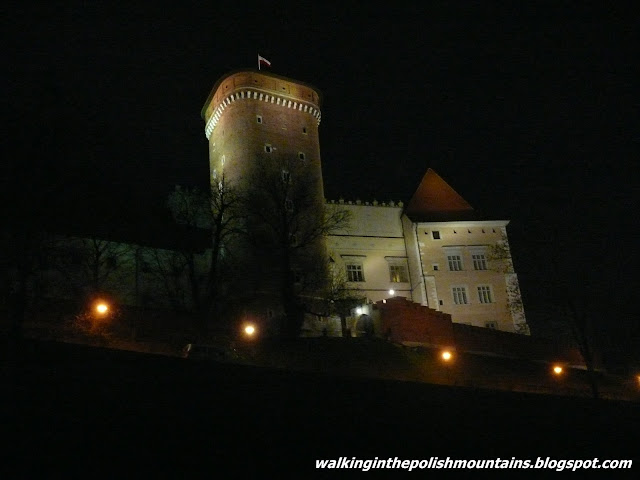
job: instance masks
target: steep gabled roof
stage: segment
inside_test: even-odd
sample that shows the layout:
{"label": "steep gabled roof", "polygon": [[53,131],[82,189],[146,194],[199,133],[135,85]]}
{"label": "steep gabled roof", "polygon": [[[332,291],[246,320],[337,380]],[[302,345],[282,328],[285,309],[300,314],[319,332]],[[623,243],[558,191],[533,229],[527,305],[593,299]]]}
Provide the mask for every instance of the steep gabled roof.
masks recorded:
{"label": "steep gabled roof", "polygon": [[480,220],[479,216],[472,206],[432,169],[429,168],[423,178],[417,189],[410,200],[405,210],[406,215],[414,222],[427,221]]}

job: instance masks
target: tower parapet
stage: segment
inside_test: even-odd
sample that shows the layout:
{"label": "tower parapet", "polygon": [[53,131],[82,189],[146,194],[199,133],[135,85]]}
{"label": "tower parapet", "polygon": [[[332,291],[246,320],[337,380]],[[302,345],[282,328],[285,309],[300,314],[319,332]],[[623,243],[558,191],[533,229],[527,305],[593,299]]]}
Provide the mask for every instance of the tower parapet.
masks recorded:
{"label": "tower parapet", "polygon": [[314,117],[318,126],[321,120],[320,101],[320,94],[310,86],[275,75],[249,71],[242,71],[227,75],[217,82],[214,86],[201,112],[201,116],[205,121],[205,134],[208,139],[228,106],[236,101],[253,100],[269,103],[289,109],[298,110]]}

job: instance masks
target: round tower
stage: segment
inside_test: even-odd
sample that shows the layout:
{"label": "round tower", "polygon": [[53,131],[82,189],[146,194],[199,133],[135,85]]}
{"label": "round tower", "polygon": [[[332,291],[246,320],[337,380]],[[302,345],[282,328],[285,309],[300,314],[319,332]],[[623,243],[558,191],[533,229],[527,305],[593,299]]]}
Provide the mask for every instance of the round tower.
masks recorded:
{"label": "round tower", "polygon": [[292,332],[291,323],[294,316],[299,325],[305,299],[317,299],[323,280],[322,266],[327,259],[326,238],[317,234],[323,222],[325,205],[319,141],[320,97],[318,90],[306,84],[269,73],[251,70],[228,73],[215,84],[201,112],[209,145],[210,181],[214,191],[223,186],[225,191],[238,193],[241,201],[246,243],[239,237],[231,249],[234,260],[233,274],[238,279],[230,289],[238,296],[242,311],[267,320],[280,318],[284,329]]}
{"label": "round tower", "polygon": [[324,205],[324,197],[318,129],[321,117],[320,108],[320,95],[317,89],[303,83],[261,71],[239,71],[225,75],[215,84],[201,112],[205,125],[205,134],[209,142],[210,179],[213,184],[219,182],[223,174],[227,184],[239,188],[245,187],[244,182],[250,179],[259,162],[281,163],[296,162],[313,181],[315,191],[309,193],[318,198],[319,205]]}

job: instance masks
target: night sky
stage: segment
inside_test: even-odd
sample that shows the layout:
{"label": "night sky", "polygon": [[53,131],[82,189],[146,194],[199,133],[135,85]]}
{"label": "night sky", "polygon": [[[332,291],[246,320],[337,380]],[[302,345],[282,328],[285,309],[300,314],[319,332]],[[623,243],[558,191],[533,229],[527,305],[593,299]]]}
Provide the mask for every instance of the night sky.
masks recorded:
{"label": "night sky", "polygon": [[15,192],[38,188],[49,217],[66,219],[67,223],[113,223],[138,231],[163,214],[163,200],[175,184],[207,185],[208,151],[200,110],[216,80],[229,71],[257,67],[257,53],[273,62],[269,71],[314,85],[323,95],[320,137],[326,196],[330,199],[408,200],[430,166],[477,209],[493,217],[511,220],[512,249],[533,323],[550,295],[546,285],[552,257],[559,257],[563,274],[582,306],[614,331],[616,338],[638,335],[636,297],[637,219],[640,102],[637,61],[640,57],[637,18],[623,2],[594,8],[579,2],[460,2],[432,1],[409,8],[375,8],[361,2],[343,2],[323,6],[289,2],[259,8],[245,3],[188,2],[90,2],[21,2],[5,8],[6,73],[4,83],[6,195],[24,201]]}

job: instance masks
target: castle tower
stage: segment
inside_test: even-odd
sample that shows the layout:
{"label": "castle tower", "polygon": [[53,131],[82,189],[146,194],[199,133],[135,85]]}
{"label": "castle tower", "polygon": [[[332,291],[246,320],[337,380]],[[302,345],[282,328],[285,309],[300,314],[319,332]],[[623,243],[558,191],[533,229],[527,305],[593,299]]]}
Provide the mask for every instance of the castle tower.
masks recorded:
{"label": "castle tower", "polygon": [[[201,111],[209,146],[210,178],[212,186],[222,185],[242,194],[243,198],[254,197],[253,207],[245,209],[249,215],[246,227],[253,240],[240,255],[248,261],[241,275],[245,278],[236,290],[246,290],[246,295],[241,308],[252,308],[252,314],[275,316],[291,310],[287,305],[288,284],[301,288],[297,272],[309,271],[310,265],[304,263],[305,258],[326,256],[325,239],[319,239],[304,247],[295,244],[302,236],[306,219],[322,213],[325,205],[319,143],[320,95],[317,89],[300,82],[269,73],[251,70],[244,70],[226,74],[214,86]],[[279,224],[289,222],[283,233]],[[264,216],[272,217],[264,222]]]}
{"label": "castle tower", "polygon": [[320,94],[312,87],[299,82],[272,74],[255,71],[240,71],[225,75],[215,84],[201,112],[205,125],[205,133],[209,143],[209,154],[211,182],[218,182],[223,173],[227,183],[240,187],[250,178],[258,162],[296,161],[305,168],[306,174],[313,178],[316,189],[315,194],[322,205],[324,198],[318,129],[320,122]]}

